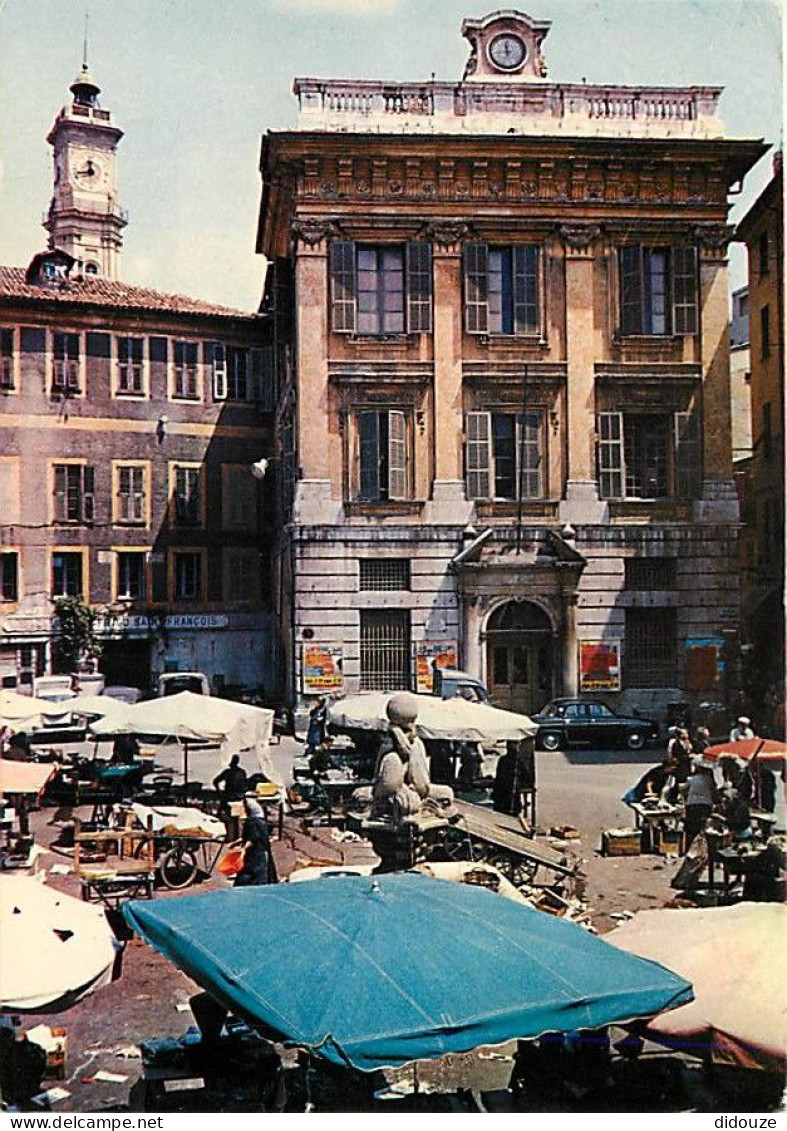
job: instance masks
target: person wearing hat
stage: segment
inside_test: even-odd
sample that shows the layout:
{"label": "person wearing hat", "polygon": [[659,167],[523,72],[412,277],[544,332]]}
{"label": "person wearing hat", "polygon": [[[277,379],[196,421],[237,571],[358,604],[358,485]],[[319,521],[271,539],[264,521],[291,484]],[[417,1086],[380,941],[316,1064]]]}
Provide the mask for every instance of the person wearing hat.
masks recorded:
{"label": "person wearing hat", "polygon": [[751,727],[751,721],[749,717],[743,715],[738,717],[736,725],[731,730],[729,737],[729,742],[736,742],[754,738],[754,732]]}
{"label": "person wearing hat", "polygon": [[251,791],[246,793],[243,800],[245,815],[242,832],[243,848],[243,864],[235,879],[234,886],[257,886],[277,882],[275,864],[272,856],[268,826],[264,811],[258,800],[255,792]]}
{"label": "person wearing hat", "polygon": [[684,826],[684,853],[686,853],[697,835],[702,832],[715,804],[717,793],[712,764],[706,762],[700,757],[694,757],[691,763],[691,771],[688,777]]}

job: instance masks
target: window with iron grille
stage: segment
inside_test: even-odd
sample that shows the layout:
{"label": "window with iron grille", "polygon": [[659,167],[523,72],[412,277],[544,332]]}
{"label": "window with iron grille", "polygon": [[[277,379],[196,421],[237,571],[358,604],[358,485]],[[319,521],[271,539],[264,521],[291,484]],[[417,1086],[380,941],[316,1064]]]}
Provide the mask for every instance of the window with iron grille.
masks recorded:
{"label": "window with iron grille", "polygon": [[118,552],[117,559],[117,599],[141,601],[146,599],[146,552],[141,551]]}
{"label": "window with iron grille", "polygon": [[664,557],[625,558],[624,568],[625,572],[625,588],[636,591],[662,591],[674,589],[677,583],[677,559]]}
{"label": "window with iron grille", "polygon": [[407,590],[411,589],[410,576],[410,559],[392,558],[376,558],[374,559],[359,559],[360,575],[360,590],[365,591],[380,591]]}
{"label": "window with iron grille", "polygon": [[14,333],[12,329],[2,328],[0,332],[0,389],[9,390],[14,389]]}
{"label": "window with iron grille", "polygon": [[175,522],[179,525],[198,525],[201,520],[201,488],[200,479],[201,469],[197,467],[178,466],[175,470],[174,499],[174,512]]}
{"label": "window with iron grille", "polygon": [[65,597],[81,597],[83,585],[83,558],[80,552],[59,552],[52,555],[52,598]]}
{"label": "window with iron grille", "polygon": [[335,241],[330,246],[330,260],[332,327],[335,332],[377,336],[431,331],[432,281],[431,243],[419,241],[396,245],[370,245],[356,244],[352,241]]}
{"label": "window with iron grille", "polygon": [[625,613],[625,658],[623,668],[625,687],[660,687],[675,686],[678,678],[677,651],[677,610],[670,608],[648,608],[644,609],[627,609]]}
{"label": "window with iron grille", "polygon": [[539,267],[540,255],[538,246],[529,244],[500,247],[490,247],[482,243],[471,243],[464,248],[465,327],[468,333],[515,335],[513,334],[537,334],[540,329],[539,293]]}
{"label": "window with iron grille", "polygon": [[198,399],[198,346],[197,342],[174,341],[174,396],[183,399]]}
{"label": "window with iron grille", "polygon": [[696,247],[689,245],[675,245],[668,247],[647,247],[637,243],[619,248],[621,328],[622,335],[641,335],[696,334],[698,325],[697,310],[697,268]]}
{"label": "window with iron grille", "polygon": [[201,578],[202,568],[201,555],[197,552],[176,552],[174,556],[174,598],[179,601],[195,601],[201,599]]}
{"label": "window with iron grille", "polygon": [[515,413],[511,412],[470,412],[467,417],[466,466],[467,493],[469,498],[508,501],[542,498],[544,494],[544,485],[542,472],[544,436],[543,417],[540,412]]}
{"label": "window with iron grille", "polygon": [[117,469],[117,495],[116,502],[117,508],[116,517],[117,523],[130,524],[144,523],[146,518],[146,496],[145,483],[147,470],[144,466],[134,465],[120,465]]}
{"label": "window with iron grille", "polygon": [[143,362],[144,338],[118,337],[117,342],[117,360],[118,368],[117,393],[125,395],[140,395],[144,393],[143,372]]}
{"label": "window with iron grille", "polygon": [[410,610],[385,609],[381,610],[360,610],[360,684],[362,690],[379,690],[383,691],[405,689],[410,686]]}
{"label": "window with iron grille", "polygon": [[54,522],[60,524],[91,524],[94,519],[94,469],[90,466],[75,464],[55,464],[54,469]]}
{"label": "window with iron grille", "polygon": [[80,348],[79,335],[75,333],[69,333],[55,332],[53,336],[53,360],[52,387],[54,391],[72,393],[79,393],[79,370]]}
{"label": "window with iron grille", "polygon": [[16,602],[18,598],[18,553],[0,553],[0,601],[9,602]]}

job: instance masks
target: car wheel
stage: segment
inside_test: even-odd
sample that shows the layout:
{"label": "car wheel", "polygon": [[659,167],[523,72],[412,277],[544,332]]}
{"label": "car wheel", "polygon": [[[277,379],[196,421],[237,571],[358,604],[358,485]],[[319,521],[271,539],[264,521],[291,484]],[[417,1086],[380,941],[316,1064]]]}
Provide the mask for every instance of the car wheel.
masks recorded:
{"label": "car wheel", "polygon": [[554,751],[558,750],[561,744],[561,737],[559,733],[553,732],[548,732],[543,734],[540,739],[542,748],[547,751]]}
{"label": "car wheel", "polygon": [[640,750],[644,748],[646,741],[645,735],[639,731],[632,731],[627,736],[626,742],[629,749],[634,750]]}

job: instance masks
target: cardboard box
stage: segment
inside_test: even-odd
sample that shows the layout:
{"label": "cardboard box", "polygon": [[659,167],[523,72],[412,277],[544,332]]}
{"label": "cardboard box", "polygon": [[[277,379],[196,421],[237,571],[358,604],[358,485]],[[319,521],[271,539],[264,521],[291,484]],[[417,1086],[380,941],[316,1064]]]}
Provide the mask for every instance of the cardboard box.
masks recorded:
{"label": "cardboard box", "polygon": [[642,831],[632,828],[617,828],[606,830],[602,836],[602,853],[606,856],[635,856],[641,854],[642,844]]}

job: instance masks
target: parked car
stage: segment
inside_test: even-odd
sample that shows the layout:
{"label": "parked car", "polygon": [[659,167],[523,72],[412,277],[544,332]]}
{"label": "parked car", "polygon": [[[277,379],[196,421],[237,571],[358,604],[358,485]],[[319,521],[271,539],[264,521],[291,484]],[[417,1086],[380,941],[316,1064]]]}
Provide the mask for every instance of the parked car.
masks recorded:
{"label": "parked car", "polygon": [[459,696],[473,702],[489,702],[489,692],[482,682],[468,673],[457,669],[435,667],[434,674],[433,694],[444,699],[450,699]]}
{"label": "parked car", "polygon": [[206,696],[210,696],[210,688],[207,676],[199,672],[180,671],[161,674],[158,680],[158,697],[173,695],[186,691]]}
{"label": "parked car", "polygon": [[568,746],[625,747],[637,751],[659,738],[659,724],[651,719],[617,715],[604,702],[577,698],[559,698],[550,702],[532,719],[539,727],[536,738],[537,744],[541,749],[552,751]]}

